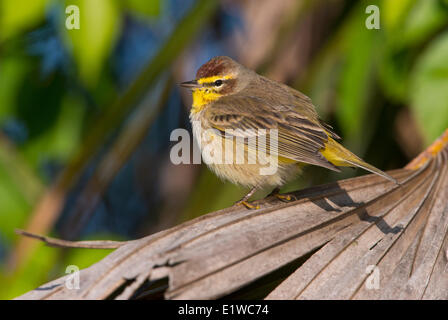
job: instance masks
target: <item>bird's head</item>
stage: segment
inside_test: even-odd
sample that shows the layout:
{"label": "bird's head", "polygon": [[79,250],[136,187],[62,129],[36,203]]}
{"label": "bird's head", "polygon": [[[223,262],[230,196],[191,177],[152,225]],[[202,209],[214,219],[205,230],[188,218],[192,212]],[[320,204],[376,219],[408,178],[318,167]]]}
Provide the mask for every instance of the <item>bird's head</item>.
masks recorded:
{"label": "bird's head", "polygon": [[194,113],[199,111],[209,104],[219,99],[224,96],[239,92],[244,86],[244,76],[247,72],[247,69],[230,58],[225,56],[219,56],[213,58],[199,68],[197,72],[195,80],[184,82],[179,85],[191,89],[193,93],[193,99],[192,112]]}

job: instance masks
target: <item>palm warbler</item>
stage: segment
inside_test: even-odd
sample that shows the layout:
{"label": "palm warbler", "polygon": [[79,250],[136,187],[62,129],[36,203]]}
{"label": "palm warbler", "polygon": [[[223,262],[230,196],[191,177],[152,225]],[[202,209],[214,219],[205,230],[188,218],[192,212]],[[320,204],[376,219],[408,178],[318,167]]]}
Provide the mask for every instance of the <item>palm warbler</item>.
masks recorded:
{"label": "palm warbler", "polygon": [[[218,56],[201,66],[197,72],[195,80],[181,83],[181,86],[192,89],[193,101],[190,116],[195,137],[200,146],[203,158],[206,150],[210,156],[223,161],[208,161],[208,166],[220,177],[240,185],[251,188],[250,192],[236,204],[243,204],[249,208],[256,208],[247,201],[257,189],[274,188],[273,194],[284,199],[291,199],[278,194],[279,187],[296,177],[304,164],[311,164],[338,171],[338,167],[359,167],[397,183],[392,177],[362,160],[337,142],[338,135],[333,132],[331,127],[320,120],[311,101],[308,97],[284,84],[268,79],[241,65],[228,57]],[[277,164],[276,170],[268,174],[262,174],[261,170],[267,166],[266,158],[263,163],[256,155],[264,150],[268,160]],[[225,153],[230,150],[236,154],[231,161],[224,161]],[[263,138],[250,143],[251,137]],[[244,152],[237,153],[240,146]]]}

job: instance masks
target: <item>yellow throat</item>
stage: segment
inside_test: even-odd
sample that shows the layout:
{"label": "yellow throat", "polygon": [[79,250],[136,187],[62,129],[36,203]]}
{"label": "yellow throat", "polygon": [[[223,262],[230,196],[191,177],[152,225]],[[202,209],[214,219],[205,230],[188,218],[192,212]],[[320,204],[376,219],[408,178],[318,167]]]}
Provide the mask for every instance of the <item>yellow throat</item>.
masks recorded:
{"label": "yellow throat", "polygon": [[[215,101],[223,96],[219,92],[215,91],[213,87],[204,86],[194,89],[192,94],[193,100],[192,106],[191,113],[195,113],[199,112],[206,106],[210,103]],[[201,85],[209,83],[212,83],[217,80],[222,79],[229,79],[233,78],[232,75],[228,75],[224,76],[215,76],[202,78],[197,81]]]}
{"label": "yellow throat", "polygon": [[193,97],[193,102],[191,112],[194,113],[200,112],[206,105],[216,100],[222,96],[221,94],[214,92],[207,88],[199,88],[194,90],[192,95]]}

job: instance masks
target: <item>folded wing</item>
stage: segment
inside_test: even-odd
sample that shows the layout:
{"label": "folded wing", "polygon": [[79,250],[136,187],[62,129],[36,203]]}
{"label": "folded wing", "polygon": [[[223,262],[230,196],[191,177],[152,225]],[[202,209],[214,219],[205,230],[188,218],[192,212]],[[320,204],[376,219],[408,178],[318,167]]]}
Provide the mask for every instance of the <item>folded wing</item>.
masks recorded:
{"label": "folded wing", "polygon": [[[293,104],[286,104],[253,96],[243,95],[232,95],[221,99],[205,110],[205,115],[211,126],[221,132],[223,137],[238,137],[243,138],[245,143],[250,147],[248,138],[256,135],[258,141],[265,141],[267,144],[257,143],[258,150],[263,149],[287,160],[321,166],[336,171],[341,171],[327,160],[320,152],[324,147],[330,136],[338,137],[331,132],[330,128],[325,127],[318,119],[311,119],[299,112]],[[277,130],[278,139],[273,139],[273,144],[277,143],[277,146],[270,146],[271,136],[274,132],[270,130]]]}

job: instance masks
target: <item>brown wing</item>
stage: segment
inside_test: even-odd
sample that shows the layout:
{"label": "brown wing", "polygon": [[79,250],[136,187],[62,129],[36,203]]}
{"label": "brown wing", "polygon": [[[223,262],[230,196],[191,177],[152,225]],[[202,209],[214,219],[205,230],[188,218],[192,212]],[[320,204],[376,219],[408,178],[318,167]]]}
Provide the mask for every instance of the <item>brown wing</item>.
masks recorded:
{"label": "brown wing", "polygon": [[[304,94],[286,85],[276,82],[275,81],[275,85],[279,85],[290,94],[293,98],[291,102],[295,110],[301,114],[306,114],[307,118],[311,119],[315,122],[318,122],[321,126],[325,128],[326,133],[334,139],[338,140],[341,138],[333,131],[333,127],[323,122],[319,117],[310,98]],[[270,84],[272,85],[273,80]]]}
{"label": "brown wing", "polygon": [[219,130],[223,135],[247,138],[255,133],[259,135],[264,133],[257,130],[262,129],[266,130],[266,142],[270,141],[269,129],[278,129],[277,155],[291,160],[321,166],[336,171],[341,171],[325,159],[319,151],[323,148],[328,140],[327,130],[318,122],[309,119],[296,110],[293,105],[287,105],[258,97],[237,94],[222,98],[205,110],[205,116],[213,128]]}

